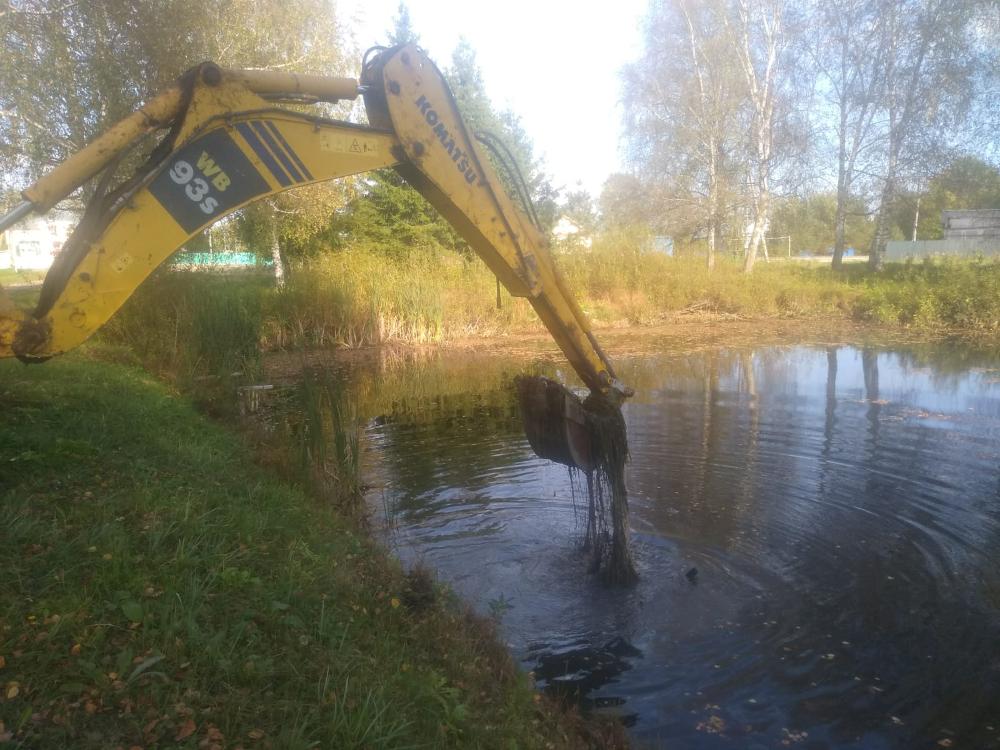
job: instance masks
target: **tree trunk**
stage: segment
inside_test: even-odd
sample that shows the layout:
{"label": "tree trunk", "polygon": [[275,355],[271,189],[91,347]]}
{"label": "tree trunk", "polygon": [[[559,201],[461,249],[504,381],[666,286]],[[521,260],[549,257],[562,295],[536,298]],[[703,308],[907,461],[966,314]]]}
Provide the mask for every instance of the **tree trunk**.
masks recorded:
{"label": "tree trunk", "polygon": [[885,183],[882,191],[881,200],[876,219],[876,224],[869,256],[869,268],[874,271],[880,271],[884,263],[884,256],[889,236],[889,214],[895,197],[897,156],[895,143],[890,143],[890,154]]}
{"label": "tree trunk", "polygon": [[753,227],[747,247],[744,262],[743,272],[748,274],[752,272],[756,259],[760,239],[758,229],[759,222],[755,221]]}
{"label": "tree trunk", "polygon": [[840,189],[838,189],[838,194],[835,221],[835,237],[834,252],[832,260],[832,266],[834,270],[841,270],[843,262],[843,256],[845,248],[846,224],[846,196],[842,194]]}
{"label": "tree trunk", "polygon": [[767,226],[769,214],[769,188],[766,177],[759,188],[759,194],[754,203],[754,217],[752,233],[744,262],[744,273],[752,272],[758,251],[762,244]]}
{"label": "tree trunk", "polygon": [[834,251],[832,259],[832,269],[837,270],[841,269],[845,245],[847,204],[849,196],[847,171],[846,137],[846,107],[841,105],[841,122],[839,138],[838,163],[838,177],[837,198],[835,220],[835,234]]}
{"label": "tree trunk", "polygon": [[708,238],[708,246],[706,264],[708,269],[713,269],[715,265],[716,239],[716,229],[714,219],[709,227]]}
{"label": "tree trunk", "polygon": [[717,160],[718,154],[714,138],[709,137],[709,207],[708,238],[707,267],[711,270],[715,265],[715,256],[717,245],[718,226],[719,222]]}
{"label": "tree trunk", "polygon": [[275,286],[279,288],[284,287],[286,279],[286,271],[283,257],[281,251],[277,223],[272,220],[271,225],[271,253],[274,271]]}

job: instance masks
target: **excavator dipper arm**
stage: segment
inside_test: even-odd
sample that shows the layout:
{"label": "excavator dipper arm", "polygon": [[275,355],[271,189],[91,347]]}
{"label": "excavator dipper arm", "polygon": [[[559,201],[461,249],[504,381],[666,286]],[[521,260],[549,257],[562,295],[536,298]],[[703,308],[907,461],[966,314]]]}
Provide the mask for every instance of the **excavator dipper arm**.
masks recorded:
{"label": "excavator dipper arm", "polygon": [[[29,314],[0,299],[0,357],[16,356],[27,361],[40,361],[79,345],[105,323],[149,275],[193,235],[245,205],[294,187],[392,166],[452,223],[513,295],[527,297],[577,373],[592,390],[623,396],[630,392],[618,383],[586,320],[552,262],[544,235],[512,200],[463,121],[441,73],[418,47],[410,45],[383,50],[365,65],[360,87],[355,80],[254,71],[223,70],[208,62],[191,70],[172,87],[24,191],[25,202],[0,220],[0,231],[31,212],[43,212],[88,180],[103,173],[81,221],[45,278],[36,310]],[[275,106],[274,99],[314,102],[354,98],[363,91],[371,127],[330,120]],[[171,128],[135,175],[112,190],[106,184],[116,162],[150,131]]]}

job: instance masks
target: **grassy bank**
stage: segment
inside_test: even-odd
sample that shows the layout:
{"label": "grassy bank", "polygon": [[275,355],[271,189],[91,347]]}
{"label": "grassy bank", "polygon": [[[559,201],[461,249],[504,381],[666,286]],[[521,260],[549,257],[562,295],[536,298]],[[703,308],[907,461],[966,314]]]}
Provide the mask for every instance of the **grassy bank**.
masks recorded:
{"label": "grassy bank", "polygon": [[[542,330],[527,301],[504,294],[497,308],[495,279],[478,259],[449,254],[415,254],[403,260],[356,248],[297,264],[285,289],[276,291],[267,277],[222,278],[198,274],[162,273],[146,284],[102,333],[105,339],[130,346],[144,362],[182,372],[252,369],[259,349],[369,345],[442,341]],[[786,262],[761,263],[751,276],[744,275],[737,264],[723,258],[712,272],[697,258],[667,258],[663,254],[635,252],[628,243],[606,240],[588,252],[564,253],[559,260],[571,287],[597,326],[649,325],[683,312],[705,312],[745,318],[833,318],[969,336],[996,337],[1000,332],[1000,263],[980,261],[894,264],[878,275],[857,264],[842,271]]]}
{"label": "grassy bank", "polygon": [[37,367],[0,362],[0,476],[4,515],[0,547],[5,584],[0,613],[0,739],[22,747],[346,748],[351,747],[573,747],[588,743],[576,724],[543,711],[486,624],[466,618],[426,576],[404,576],[354,525],[323,502],[255,465],[249,449],[232,433],[198,415],[191,406],[138,369],[72,355]]}

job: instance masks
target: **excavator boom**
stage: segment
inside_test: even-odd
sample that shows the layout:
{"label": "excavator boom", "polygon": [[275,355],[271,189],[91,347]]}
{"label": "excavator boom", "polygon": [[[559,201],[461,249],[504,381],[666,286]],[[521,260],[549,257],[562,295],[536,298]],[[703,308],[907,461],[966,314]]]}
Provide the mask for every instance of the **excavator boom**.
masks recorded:
{"label": "excavator boom", "polygon": [[[580,377],[593,390],[622,397],[631,392],[618,382],[587,321],[553,263],[545,236],[531,216],[526,194],[518,207],[466,124],[441,73],[418,47],[409,45],[382,50],[364,65],[361,81],[260,71],[224,70],[208,62],[190,70],[179,81],[23,192],[24,202],[0,221],[0,231],[32,212],[45,212],[91,178],[99,177],[97,187],[78,226],[45,278],[37,306],[29,315],[0,298],[0,357],[16,356],[26,361],[41,361],[77,346],[107,322],[146,278],[192,236],[245,205],[295,187],[387,167],[393,167],[451,223],[514,296],[526,296]],[[363,93],[371,126],[341,122],[277,106],[275,101],[316,102],[354,98]],[[116,163],[146,134],[170,128],[135,175],[113,188],[109,185]]]}

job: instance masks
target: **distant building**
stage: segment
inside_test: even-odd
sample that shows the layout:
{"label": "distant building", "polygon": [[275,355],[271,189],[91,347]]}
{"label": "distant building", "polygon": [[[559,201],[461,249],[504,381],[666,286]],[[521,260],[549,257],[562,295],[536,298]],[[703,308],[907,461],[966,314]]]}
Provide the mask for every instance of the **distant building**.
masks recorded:
{"label": "distant building", "polygon": [[674,242],[673,237],[669,236],[658,235],[652,238],[652,246],[653,250],[664,254],[671,257],[674,255]]}
{"label": "distant building", "polygon": [[588,234],[584,233],[580,227],[568,217],[564,215],[556,223],[552,230],[553,237],[560,243],[572,244],[576,244],[589,249],[592,244],[592,239]]}
{"label": "distant building", "polygon": [[988,209],[986,210],[948,210],[942,211],[942,225],[945,240],[970,239],[995,239],[1000,240],[1000,209]]}
{"label": "distant building", "polygon": [[46,216],[28,220],[0,234],[0,268],[11,268],[15,270],[47,270],[51,265],[55,257],[59,253],[79,220],[74,214],[53,212]]}
{"label": "distant building", "polygon": [[983,209],[981,210],[950,210],[942,211],[942,223],[944,238],[940,240],[908,241],[892,241],[887,244],[886,255],[887,260],[899,260],[932,256],[1000,256],[1000,209]]}

